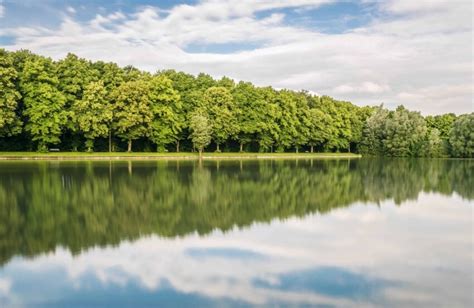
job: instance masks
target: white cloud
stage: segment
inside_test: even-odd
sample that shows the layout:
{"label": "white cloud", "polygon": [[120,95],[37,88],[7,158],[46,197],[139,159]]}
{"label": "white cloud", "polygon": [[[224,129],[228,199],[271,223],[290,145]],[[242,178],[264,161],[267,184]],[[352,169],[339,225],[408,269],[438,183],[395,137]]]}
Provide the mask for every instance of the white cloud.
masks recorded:
{"label": "white cloud", "polygon": [[67,12],[68,12],[72,14],[75,14],[76,13],[76,9],[72,8],[74,7],[69,6],[66,8]]}
{"label": "white cloud", "polygon": [[[303,218],[291,218],[284,221],[275,220],[270,224],[255,224],[248,228],[230,230],[224,234],[218,230],[203,237],[194,234],[172,239],[154,236],[144,237],[133,242],[124,241],[115,247],[93,248],[74,256],[64,249],[34,258],[14,258],[4,268],[5,277],[4,290],[10,290],[10,285],[28,284],[30,277],[48,277],[49,273],[67,273],[67,277],[55,276],[56,283],[63,285],[73,284],[78,294],[87,289],[90,276],[95,277],[105,286],[135,285],[148,291],[157,291],[165,280],[178,292],[192,293],[219,299],[225,297],[243,301],[251,304],[270,305],[281,300],[291,305],[378,306],[423,306],[469,306],[472,273],[467,270],[471,268],[473,255],[471,231],[472,227],[472,206],[469,201],[455,195],[449,197],[438,194],[420,193],[417,201],[408,201],[399,207],[389,200],[379,204],[355,204],[348,208],[336,209],[324,215],[309,215]],[[293,290],[260,288],[255,286],[255,280],[265,281],[278,287],[281,275],[302,272],[318,268],[336,268],[369,278],[392,282],[387,286],[381,285],[379,290],[360,289],[371,294],[370,298],[353,301],[349,298],[320,294],[315,290]],[[205,257],[197,258],[188,252],[193,249],[205,251],[219,249],[236,249],[253,253],[264,257],[258,258],[235,258],[209,254]],[[24,301],[30,300],[28,294],[17,294]],[[50,296],[51,287],[44,291],[44,296]],[[3,287],[0,279],[0,295]],[[18,270],[23,275],[15,275]]]}
{"label": "white cloud", "polygon": [[[18,40],[7,49],[26,48],[36,52],[57,58],[73,52],[83,57],[119,62],[122,66],[130,64],[151,71],[166,68],[173,68],[193,73],[206,72],[217,77],[225,75],[240,80],[248,80],[260,85],[272,85],[277,88],[304,89],[365,105],[383,102],[390,108],[400,104],[427,114],[450,112],[462,113],[472,111],[472,9],[469,1],[409,1],[376,2],[379,8],[389,18],[375,19],[364,27],[337,34],[320,33],[316,30],[287,25],[284,13],[274,13],[263,19],[256,18],[256,12],[287,7],[298,9],[321,5],[330,1],[227,1],[207,0],[194,5],[177,5],[166,11],[155,7],[145,7],[134,14],[126,14],[118,11],[109,15],[99,14],[92,20],[85,23],[66,17],[59,29],[31,28],[12,28],[0,30],[0,34],[14,35]],[[254,45],[258,47],[228,54],[196,53],[189,49],[192,45],[210,46],[214,44]]]}
{"label": "white cloud", "polygon": [[7,296],[9,294],[11,287],[11,280],[6,278],[1,278],[0,276],[0,299],[3,297]]}
{"label": "white cloud", "polygon": [[387,85],[382,85],[375,82],[371,82],[367,81],[359,84],[348,84],[340,85],[334,88],[333,92],[338,93],[380,93],[387,92],[391,88]]}
{"label": "white cloud", "polygon": [[5,8],[4,7],[1,3],[0,1],[0,18],[4,17],[5,12]]}

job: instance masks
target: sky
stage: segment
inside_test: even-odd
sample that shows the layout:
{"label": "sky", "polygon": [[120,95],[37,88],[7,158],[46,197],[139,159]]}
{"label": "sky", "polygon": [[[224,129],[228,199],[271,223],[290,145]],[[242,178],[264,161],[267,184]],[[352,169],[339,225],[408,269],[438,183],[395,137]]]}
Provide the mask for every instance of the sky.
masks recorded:
{"label": "sky", "polygon": [[192,1],[112,0],[106,1],[80,0],[0,0],[0,47],[9,50],[28,49],[36,53],[58,59],[71,52],[88,59],[112,61],[124,66],[131,65],[152,72],[164,69],[174,69],[194,74],[205,72],[217,78],[227,76],[236,80],[250,81],[259,86],[272,86],[279,89],[307,90],[318,95],[328,95],[360,105],[378,105],[382,103],[390,109],[402,104],[425,115],[452,112],[457,114],[473,112],[473,22],[474,2],[467,0],[371,0],[349,1],[327,0],[272,0],[250,1],[210,0]]}
{"label": "sky", "polygon": [[205,236],[190,234],[176,238],[167,238],[151,235],[132,241],[122,241],[115,246],[98,246],[73,254],[63,247],[32,257],[14,257],[0,269],[0,301],[4,307],[55,306],[118,306],[123,305],[148,306],[155,301],[165,306],[224,307],[258,305],[262,306],[395,307],[469,307],[472,302],[471,292],[472,238],[466,235],[472,230],[472,203],[456,195],[451,196],[429,193],[421,193],[412,200],[397,205],[390,199],[377,204],[353,204],[347,208],[334,209],[324,215],[310,215],[265,223],[256,223],[244,228],[235,228],[224,233],[218,229]]}

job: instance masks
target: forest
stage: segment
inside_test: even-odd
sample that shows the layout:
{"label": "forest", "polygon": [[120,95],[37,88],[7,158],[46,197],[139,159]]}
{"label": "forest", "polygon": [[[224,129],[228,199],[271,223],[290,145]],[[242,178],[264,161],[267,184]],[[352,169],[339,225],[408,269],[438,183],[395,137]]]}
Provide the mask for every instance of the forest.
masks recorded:
{"label": "forest", "polygon": [[53,148],[63,151],[111,151],[178,152],[182,151],[267,152],[351,152],[371,156],[416,157],[474,157],[474,113],[460,115],[448,114],[425,117],[400,105],[396,110],[387,110],[383,105],[359,107],[349,102],[336,100],[328,96],[317,96],[309,92],[256,86],[249,82],[235,81],[226,77],[217,80],[202,72],[196,76],[173,70],[160,70],[152,74],[130,66],[122,67],[114,63],[87,60],[71,54],[58,61],[23,50],[13,52],[0,49],[0,151],[31,151],[46,152]]}

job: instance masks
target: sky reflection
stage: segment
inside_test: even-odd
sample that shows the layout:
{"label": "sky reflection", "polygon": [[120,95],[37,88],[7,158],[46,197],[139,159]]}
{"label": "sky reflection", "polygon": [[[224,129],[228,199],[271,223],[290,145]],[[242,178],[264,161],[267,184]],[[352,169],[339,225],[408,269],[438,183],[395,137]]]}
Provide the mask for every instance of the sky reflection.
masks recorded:
{"label": "sky reflection", "polygon": [[122,241],[118,246],[94,247],[73,256],[68,249],[57,247],[54,251],[31,258],[14,257],[0,269],[0,306],[145,306],[158,302],[162,306],[243,306],[256,305],[399,306],[471,306],[473,300],[471,295],[473,274],[472,203],[454,194],[450,197],[432,193],[422,193],[416,201],[407,201],[398,206],[392,201],[384,201],[380,205],[356,203],[347,208],[336,209],[323,215],[314,214],[282,221],[276,219],[268,223],[256,223],[243,230],[235,228],[225,233],[216,230],[202,237],[195,233],[178,238],[164,238],[153,235],[130,241]]}

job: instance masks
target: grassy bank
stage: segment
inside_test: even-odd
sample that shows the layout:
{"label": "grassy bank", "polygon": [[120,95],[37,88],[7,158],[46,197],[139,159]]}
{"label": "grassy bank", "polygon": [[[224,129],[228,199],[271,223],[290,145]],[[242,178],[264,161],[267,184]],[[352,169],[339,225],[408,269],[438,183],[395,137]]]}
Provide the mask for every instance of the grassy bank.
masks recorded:
{"label": "grassy bank", "polygon": [[[165,159],[187,159],[191,160],[199,158],[198,154],[189,152],[173,153],[134,152],[130,153],[124,152],[112,152],[114,153],[102,152],[87,153],[81,152],[56,152],[48,153],[26,152],[0,152],[0,160],[97,160],[120,159],[152,160]],[[203,154],[203,159],[293,159],[297,158],[310,159],[352,158],[357,158],[362,157],[358,154],[346,153],[217,153],[211,152]]]}

